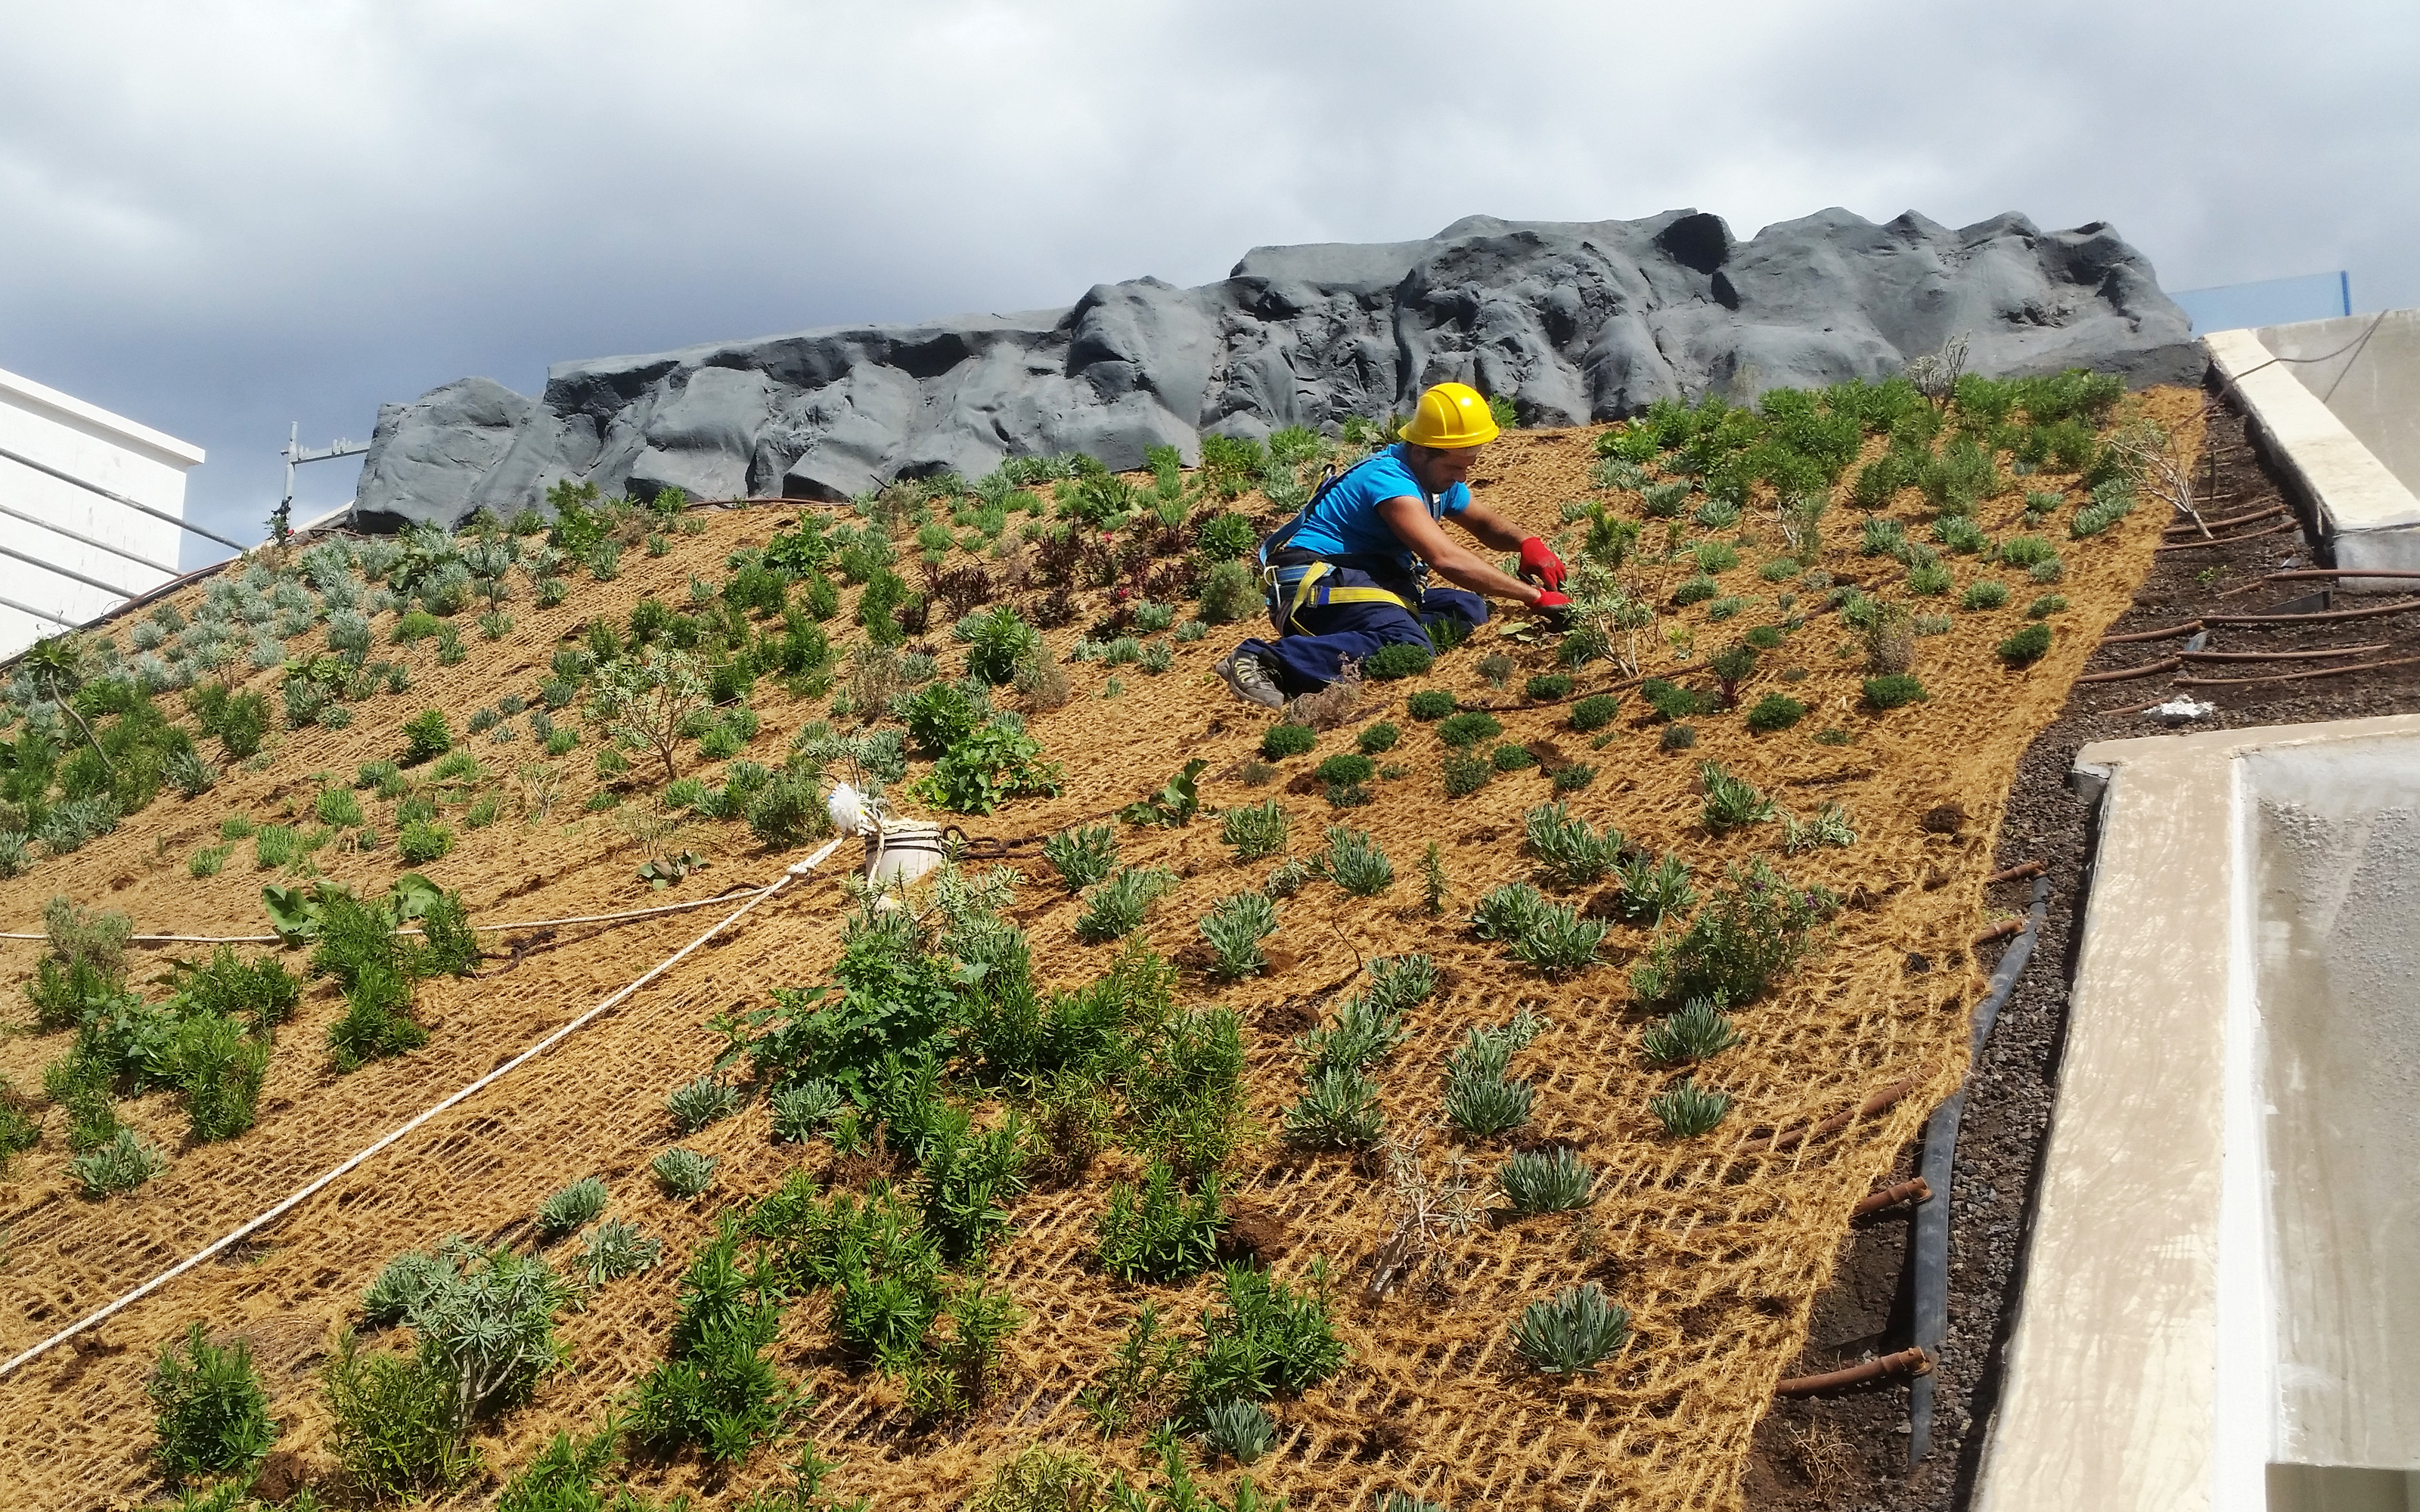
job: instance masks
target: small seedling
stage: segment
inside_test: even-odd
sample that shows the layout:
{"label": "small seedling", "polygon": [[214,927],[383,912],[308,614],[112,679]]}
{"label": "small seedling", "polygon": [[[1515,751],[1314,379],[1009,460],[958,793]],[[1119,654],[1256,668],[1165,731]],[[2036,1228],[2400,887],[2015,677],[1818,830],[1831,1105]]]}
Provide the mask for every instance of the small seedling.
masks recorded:
{"label": "small seedling", "polygon": [[118,1127],[112,1140],[73,1157],[69,1165],[88,1196],[104,1197],[133,1190],[165,1169],[169,1161],[157,1146],[139,1138],[132,1129]]}
{"label": "small seedling", "polygon": [[1438,841],[1432,841],[1427,843],[1423,855],[1423,901],[1426,911],[1433,918],[1441,914],[1448,888],[1441,864],[1441,851]]}
{"label": "small seedling", "polygon": [[1444,792],[1450,798],[1466,796],[1483,788],[1495,774],[1495,769],[1488,760],[1465,750],[1449,750],[1445,756],[1441,765]]}
{"label": "small seedling", "polygon": [[1440,721],[1454,714],[1457,704],[1456,697],[1450,691],[1433,689],[1412,694],[1406,701],[1406,712],[1415,719],[1425,721]]}
{"label": "small seedling", "polygon": [[1536,1091],[1530,1082],[1474,1076],[1450,1079],[1443,1101],[1447,1117],[1459,1132],[1473,1138],[1488,1137],[1526,1123],[1531,1116]]}
{"label": "small seedling", "polygon": [[1587,1205],[1594,1175],[1569,1147],[1557,1146],[1546,1149],[1516,1151],[1497,1170],[1497,1182],[1512,1210],[1524,1214],[1568,1211]]}
{"label": "small seedling", "polygon": [[1507,742],[1497,746],[1488,758],[1491,768],[1499,773],[1508,773],[1528,769],[1538,765],[1538,757],[1525,747]]}
{"label": "small seedling", "polygon": [[1650,1062],[1660,1067],[1677,1066],[1705,1059],[1737,1043],[1739,1038],[1730,1020],[1721,1011],[1721,999],[1699,998],[1643,1031],[1639,1043]]}
{"label": "small seedling", "polygon": [[1914,702],[1930,700],[1920,680],[1914,673],[1895,672],[1866,679],[1861,687],[1862,697],[1867,705],[1878,711],[1893,710]]}
{"label": "small seedling", "polygon": [[1493,716],[1482,711],[1469,711],[1452,715],[1439,722],[1437,729],[1437,736],[1449,748],[1465,748],[1501,734],[1503,726]]}
{"label": "small seedling", "polygon": [[1405,643],[1383,646],[1362,660],[1361,667],[1364,675],[1374,680],[1397,680],[1425,674],[1434,664],[1434,655],[1428,647]]}
{"label": "small seedling", "polygon": [[1400,741],[1401,730],[1390,722],[1381,721],[1364,728],[1357,737],[1357,749],[1365,756],[1376,756],[1393,748]]}
{"label": "small seedling", "polygon": [[1086,943],[1097,944],[1121,938],[1140,925],[1150,904],[1175,884],[1174,874],[1163,869],[1122,867],[1095,888],[1075,924],[1076,936]]}
{"label": "small seedling", "polygon": [[600,1179],[591,1176],[570,1183],[550,1196],[537,1210],[536,1220],[541,1234],[551,1239],[571,1232],[594,1220],[604,1211],[609,1199],[607,1188]]}
{"label": "small seedling", "polygon": [[675,1148],[656,1157],[650,1164],[650,1168],[664,1191],[670,1196],[684,1199],[693,1199],[707,1189],[718,1163],[716,1159],[683,1148]]}
{"label": "small seedling", "polygon": [[1570,676],[1558,673],[1535,675],[1529,678],[1525,687],[1525,692],[1530,700],[1543,702],[1558,701],[1569,696],[1574,682]]}
{"label": "small seedling", "polygon": [[1283,852],[1288,841],[1289,822],[1286,810],[1272,798],[1260,804],[1228,809],[1221,817],[1221,841],[1232,848],[1237,861],[1254,860]]}
{"label": "small seedling", "polygon": [[1199,924],[1215,955],[1214,975],[1234,980],[1266,968],[1267,961],[1258,943],[1278,928],[1275,904],[1262,892],[1245,891],[1219,900]]}
{"label": "small seedling", "polygon": [[1492,653],[1479,660],[1476,666],[1479,672],[1492,687],[1504,687],[1516,667],[1510,657],[1500,653]]}
{"label": "small seedling", "polygon": [[1826,846],[1844,847],[1854,845],[1857,838],[1844,807],[1838,803],[1826,803],[1812,820],[1802,821],[1785,812],[1783,816],[1785,853],[1795,855],[1802,850]]}
{"label": "small seedling", "polygon": [[1587,1374],[1628,1338],[1629,1319],[1625,1310],[1611,1304],[1594,1283],[1582,1283],[1526,1307],[1512,1333],[1518,1350],[1544,1374],[1557,1375]]}
{"label": "small seedling", "polygon": [[1292,896],[1303,887],[1322,874],[1320,863],[1302,857],[1289,857],[1273,870],[1263,885],[1264,894],[1274,899],[1281,899]]}
{"label": "small seedling", "polygon": [[1649,1107],[1669,1135],[1676,1137],[1694,1137],[1711,1132],[1728,1113],[1731,1101],[1729,1094],[1718,1089],[1699,1088],[1692,1078],[1684,1077],[1671,1088],[1650,1100]]}
{"label": "small seedling", "polygon": [[1766,694],[1747,712],[1745,722],[1750,731],[1761,733],[1771,733],[1790,728],[1802,719],[1807,711],[1807,705],[1795,699],[1779,693]]}
{"label": "small seedling", "polygon": [[1108,877],[1116,866],[1119,848],[1114,830],[1105,824],[1070,828],[1046,840],[1042,847],[1043,858],[1057,871],[1067,891],[1073,894]]}
{"label": "small seedling", "polygon": [[2001,659],[2012,668],[2029,665],[2044,656],[2052,645],[2052,632],[2048,625],[2036,620],[2000,641],[1996,649]]}

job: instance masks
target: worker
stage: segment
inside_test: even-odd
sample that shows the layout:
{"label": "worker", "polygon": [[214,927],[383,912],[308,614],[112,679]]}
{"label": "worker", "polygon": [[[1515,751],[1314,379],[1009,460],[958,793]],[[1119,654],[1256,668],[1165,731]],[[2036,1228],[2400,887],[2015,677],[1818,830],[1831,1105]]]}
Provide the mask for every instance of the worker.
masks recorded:
{"label": "worker", "polygon": [[[1486,597],[1512,600],[1554,616],[1568,608],[1562,562],[1546,545],[1472,499],[1466,482],[1481,448],[1499,434],[1486,399],[1466,384],[1443,381],[1425,390],[1400,440],[1323,484],[1303,510],[1262,543],[1258,559],[1276,640],[1245,640],[1216,669],[1238,698],[1274,709],[1339,679],[1344,666],[1393,643],[1432,647],[1428,626],[1453,620],[1466,634],[1489,617]],[[1520,553],[1519,577],[1500,571],[1446,532],[1448,519],[1487,547]],[[1432,569],[1457,588],[1429,588],[1426,579]]]}

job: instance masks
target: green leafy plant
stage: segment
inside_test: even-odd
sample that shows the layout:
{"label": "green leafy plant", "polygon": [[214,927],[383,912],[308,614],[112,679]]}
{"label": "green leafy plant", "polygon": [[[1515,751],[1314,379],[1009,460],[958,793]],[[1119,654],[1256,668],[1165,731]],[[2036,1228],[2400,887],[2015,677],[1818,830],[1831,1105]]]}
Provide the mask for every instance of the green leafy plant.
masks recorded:
{"label": "green leafy plant", "polygon": [[1759,733],[1772,733],[1790,728],[1801,720],[1807,711],[1806,704],[1788,695],[1774,693],[1765,695],[1748,711],[1745,721],[1748,729]]}
{"label": "green leafy plant", "polygon": [[1610,1303],[1595,1283],[1581,1283],[1526,1307],[1513,1329],[1513,1340],[1520,1353],[1541,1371],[1550,1375],[1589,1374],[1628,1338],[1629,1319],[1625,1310]]}
{"label": "green leafy plant", "polygon": [[414,1490],[447,1487],[466,1477],[478,1464],[477,1452],[459,1438],[454,1409],[454,1386],[438,1365],[417,1356],[388,1353],[363,1354],[351,1331],[340,1331],[335,1350],[322,1368],[324,1397],[333,1421],[329,1441],[343,1479],[371,1499],[396,1499]]}
{"label": "green leafy plant", "polygon": [[1771,821],[1777,813],[1774,803],[1751,784],[1726,772],[1717,763],[1706,762],[1700,765],[1700,782],[1703,792],[1701,817],[1708,829],[1718,834],[1730,829]]}
{"label": "green leafy plant", "polygon": [[1525,747],[1507,742],[1497,746],[1488,757],[1489,765],[1499,774],[1529,769],[1538,765],[1538,757]]}
{"label": "green leafy plant", "polygon": [[1797,888],[1759,860],[1744,868],[1732,867],[1727,882],[1691,919],[1687,929],[1677,935],[1661,935],[1651,948],[1648,960],[1633,969],[1633,987],[1641,999],[1657,1003],[1708,997],[1737,1005],[1750,1001],[1815,947],[1814,930],[1837,911],[1838,900],[1821,887]]}
{"label": "green leafy plant", "polygon": [[122,1127],[106,1142],[71,1158],[69,1165],[88,1197],[105,1197],[134,1190],[166,1168],[167,1159],[158,1147],[140,1138],[132,1130]]}
{"label": "green leafy plant", "polygon": [[1227,1458],[1245,1467],[1255,1462],[1274,1446],[1276,1435],[1275,1422],[1262,1407],[1250,1402],[1232,1399],[1208,1405],[1202,1412],[1202,1435],[1204,1445],[1213,1455]]}
{"label": "green leafy plant", "polygon": [[1475,1138],[1491,1136],[1528,1122],[1534,1105],[1535,1089],[1531,1082],[1461,1076],[1449,1081],[1443,1101],[1448,1119],[1466,1135]]}
{"label": "green leafy plant", "polygon": [[402,727],[407,748],[399,760],[399,765],[408,766],[422,764],[453,749],[454,740],[443,713],[431,707],[405,721]]}
{"label": "green leafy plant", "polygon": [[1448,750],[1441,764],[1444,791],[1448,797],[1461,797],[1479,791],[1493,779],[1495,769],[1491,762],[1472,752],[1462,750]]}
{"label": "green leafy plant", "polygon": [[1446,717],[1437,727],[1438,737],[1447,747],[1457,748],[1466,748],[1499,735],[1503,727],[1493,716],[1482,711],[1467,711]]}
{"label": "green leafy plant", "polygon": [[1920,680],[1914,673],[1895,672],[1865,679],[1861,688],[1863,700],[1868,706],[1878,711],[1887,711],[1930,699]]}
{"label": "green leafy plant", "polygon": [[677,1146],[659,1155],[650,1164],[650,1168],[662,1189],[670,1196],[685,1200],[693,1198],[704,1193],[711,1182],[717,1159]]}
{"label": "green leafy plant", "polygon": [[592,1176],[576,1180],[551,1194],[539,1207],[535,1217],[540,1233],[550,1239],[569,1233],[591,1222],[602,1213],[609,1200],[607,1189],[601,1179]]}
{"label": "green leafy plant", "polygon": [[1999,642],[1996,651],[2001,659],[2012,668],[2029,665],[2047,655],[2052,643],[2052,633],[2049,625],[2038,620],[2027,625]]}
{"label": "green leafy plant", "polygon": [[240,1340],[225,1348],[212,1346],[197,1320],[179,1342],[163,1347],[146,1389],[154,1409],[155,1458],[171,1488],[191,1479],[230,1473],[244,1475],[267,1455],[278,1433],[269,1414],[267,1395],[245,1343]]}
{"label": "green leafy plant", "polygon": [[1199,758],[1190,760],[1156,795],[1122,809],[1118,816],[1127,824],[1172,827],[1187,825],[1200,810],[1198,779],[1208,764]]}
{"label": "green leafy plant", "polygon": [[1350,786],[1367,782],[1374,779],[1377,768],[1370,757],[1357,753],[1342,753],[1326,758],[1312,771],[1314,781],[1330,786]]}
{"label": "green leafy plant", "polygon": [[1641,1033],[1641,1049],[1652,1064],[1663,1067],[1682,1065],[1705,1059],[1738,1043],[1739,1037],[1730,1018],[1722,1012],[1721,998],[1695,998]]}
{"label": "green leafy plant", "polygon": [[1317,733],[1308,726],[1284,723],[1270,726],[1264,733],[1260,748],[1263,758],[1273,762],[1306,753],[1316,744]]}
{"label": "green leafy plant", "polygon": [[1391,886],[1394,874],[1390,861],[1371,833],[1340,826],[1330,826],[1326,831],[1327,847],[1321,865],[1326,875],[1347,893],[1364,897],[1377,896]]}
{"label": "green leafy plant", "polygon": [[1573,684],[1570,676],[1558,673],[1534,675],[1526,682],[1525,694],[1534,702],[1555,702],[1570,695]]}
{"label": "green leafy plant", "polygon": [[1183,1397],[1197,1414],[1221,1400],[1264,1401],[1274,1396],[1297,1395],[1336,1373],[1344,1364],[1346,1348],[1335,1333],[1326,1294],[1325,1265],[1313,1264],[1313,1290],[1298,1290],[1266,1272],[1243,1265],[1229,1266],[1224,1273],[1224,1296],[1202,1319],[1202,1338],[1187,1370]]}
{"label": "green leafy plant", "polygon": [[1714,711],[1712,700],[1695,690],[1656,678],[1651,678],[1640,684],[1640,696],[1667,721],[1685,718]]}
{"label": "green leafy plant", "polygon": [[2059,594],[2046,594],[2034,599],[2025,611],[2027,619],[2040,620],[2067,609],[2069,606],[2067,598]]}
{"label": "green leafy plant", "polygon": [[1374,991],[1347,1000],[1334,1015],[1296,1041],[1295,1047],[1307,1056],[1306,1078],[1314,1080],[1330,1070],[1359,1071],[1379,1061],[1400,1044],[1404,1036],[1401,1004]]}
{"label": "green leafy plant", "polygon": [[682,1086],[666,1097],[666,1110],[678,1133],[685,1134],[693,1134],[737,1111],[742,1102],[739,1089],[711,1075],[703,1075]]}
{"label": "green leafy plant", "polygon": [[1532,1214],[1573,1210],[1588,1204],[1594,1175],[1568,1146],[1557,1146],[1543,1149],[1516,1151],[1505,1161],[1497,1172],[1497,1182],[1510,1207],[1517,1213]]}
{"label": "green leafy plant", "polygon": [[1012,609],[1003,605],[968,616],[954,626],[954,638],[967,646],[969,674],[997,687],[1013,683],[1018,661],[1032,654],[1040,642],[1039,634]]}
{"label": "green leafy plant", "polygon": [[1650,1099],[1649,1107],[1669,1135],[1676,1137],[1694,1137],[1710,1132],[1718,1124],[1730,1107],[1730,1097],[1721,1090],[1698,1087],[1692,1078],[1684,1077],[1666,1091]]}
{"label": "green leafy plant", "polygon": [[1063,773],[1058,764],[1040,760],[1042,748],[1015,716],[995,716],[954,746],[909,789],[915,795],[953,812],[988,814],[1010,796],[1057,794]]}
{"label": "green leafy plant", "polygon": [[773,1089],[768,1099],[772,1115],[774,1142],[780,1143],[802,1143],[834,1123],[847,1103],[841,1088],[821,1077],[813,1077]]}
{"label": "green leafy plant", "polygon": [[1406,710],[1410,717],[1418,720],[1428,721],[1443,720],[1453,714],[1457,706],[1457,701],[1451,692],[1440,689],[1430,689],[1411,694],[1406,701]]}
{"label": "green leafy plant", "polygon": [[1961,597],[1960,609],[1971,611],[1996,609],[2006,605],[2010,594],[2007,585],[1993,579],[1979,579],[1968,586]]}
{"label": "green leafy plant", "polygon": [[1400,742],[1401,730],[1391,722],[1380,721],[1364,728],[1357,737],[1357,747],[1363,755],[1374,757],[1391,749]]}
{"label": "green leafy plant", "polygon": [[1558,885],[1575,887],[1593,884],[1612,872],[1625,845],[1625,837],[1609,825],[1601,832],[1592,828],[1584,818],[1572,813],[1564,803],[1556,802],[1529,810],[1524,817],[1524,848],[1540,862],[1542,871]]}
{"label": "green leafy plant", "polygon": [[1824,846],[1845,847],[1855,844],[1857,837],[1844,808],[1837,803],[1826,803],[1813,819],[1802,821],[1785,812],[1783,818],[1786,855]]}
{"label": "green leafy plant", "polygon": [[452,851],[455,837],[449,826],[430,822],[414,821],[402,824],[397,832],[397,855],[408,865],[421,865],[442,858]]}
{"label": "green leafy plant", "polygon": [[1300,1148],[1348,1149],[1366,1148],[1375,1143],[1385,1128],[1373,1084],[1358,1070],[1335,1065],[1308,1077],[1304,1095],[1283,1115],[1282,1125],[1286,1139]]}
{"label": "green leafy plant", "polygon": [[1106,1271],[1128,1280],[1180,1281],[1215,1267],[1218,1238],[1227,1221],[1216,1175],[1206,1179],[1196,1193],[1188,1195],[1166,1161],[1149,1161],[1140,1187],[1122,1181],[1113,1183],[1103,1213],[1096,1226],[1098,1259]]}
{"label": "green leafy plant", "polygon": [[575,1265],[591,1288],[650,1269],[659,1262],[663,1242],[644,1235],[635,1225],[620,1220],[607,1220],[592,1229],[582,1242]]}
{"label": "green leafy plant", "polygon": [[1620,699],[1613,695],[1596,694],[1581,699],[1570,706],[1566,716],[1567,722],[1573,730],[1582,733],[1593,732],[1610,723],[1620,712]]}
{"label": "green leafy plant", "polygon": [[1597,774],[1597,768],[1590,764],[1571,763],[1557,769],[1550,779],[1552,790],[1557,795],[1577,791],[1590,784]]}
{"label": "green leafy plant", "polygon": [[1277,929],[1276,906],[1264,893],[1245,890],[1219,900],[1200,922],[1200,930],[1214,952],[1213,975],[1228,980],[1237,980],[1266,968],[1267,961],[1258,943]]}
{"label": "green leafy plant", "polygon": [[1043,858],[1055,869],[1067,891],[1075,893],[1106,878],[1117,865],[1118,844],[1114,830],[1105,824],[1070,828],[1050,837],[1042,846]]}
{"label": "green leafy plant", "polygon": [[1360,668],[1367,678],[1381,681],[1398,680],[1426,674],[1434,664],[1434,654],[1428,646],[1406,643],[1384,645],[1362,660]]}
{"label": "green leafy plant", "polygon": [[1122,867],[1095,888],[1074,925],[1078,939],[1094,944],[1120,939],[1140,926],[1151,903],[1175,885],[1174,874],[1163,869]]}
{"label": "green leafy plant", "polygon": [[1254,860],[1283,852],[1288,840],[1289,822],[1286,810],[1273,799],[1257,804],[1228,809],[1221,816],[1221,841],[1232,849],[1237,861]]}

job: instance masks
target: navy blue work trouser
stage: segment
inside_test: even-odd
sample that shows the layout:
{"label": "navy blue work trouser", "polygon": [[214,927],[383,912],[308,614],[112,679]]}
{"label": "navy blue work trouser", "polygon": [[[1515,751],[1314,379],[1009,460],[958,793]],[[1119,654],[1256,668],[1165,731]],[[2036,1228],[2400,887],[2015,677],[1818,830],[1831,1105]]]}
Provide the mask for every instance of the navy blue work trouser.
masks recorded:
{"label": "navy blue work trouser", "polygon": [[1426,626],[1449,619],[1459,621],[1465,633],[1487,621],[1490,609],[1481,595],[1457,589],[1429,588],[1419,600],[1418,616],[1392,603],[1372,602],[1304,606],[1293,626],[1282,623],[1282,607],[1273,607],[1271,616],[1279,636],[1276,640],[1248,640],[1237,648],[1236,656],[1259,656],[1273,668],[1280,688],[1290,697],[1317,691],[1339,677],[1343,659],[1361,660],[1385,645],[1401,644],[1431,645]]}

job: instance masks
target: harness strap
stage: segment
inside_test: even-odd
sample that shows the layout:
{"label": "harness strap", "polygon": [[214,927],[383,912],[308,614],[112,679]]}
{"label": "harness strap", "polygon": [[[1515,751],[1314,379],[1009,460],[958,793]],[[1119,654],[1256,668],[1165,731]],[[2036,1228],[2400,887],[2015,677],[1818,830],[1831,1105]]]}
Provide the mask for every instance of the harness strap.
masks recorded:
{"label": "harness strap", "polygon": [[[1403,596],[1383,588],[1328,584],[1323,581],[1334,569],[1329,562],[1317,561],[1303,568],[1285,608],[1284,625],[1311,633],[1297,619],[1302,608],[1333,604],[1373,603],[1391,604],[1418,616],[1413,605]],[[1270,569],[1273,600],[1283,586],[1274,580],[1277,574],[1285,569]]]}

